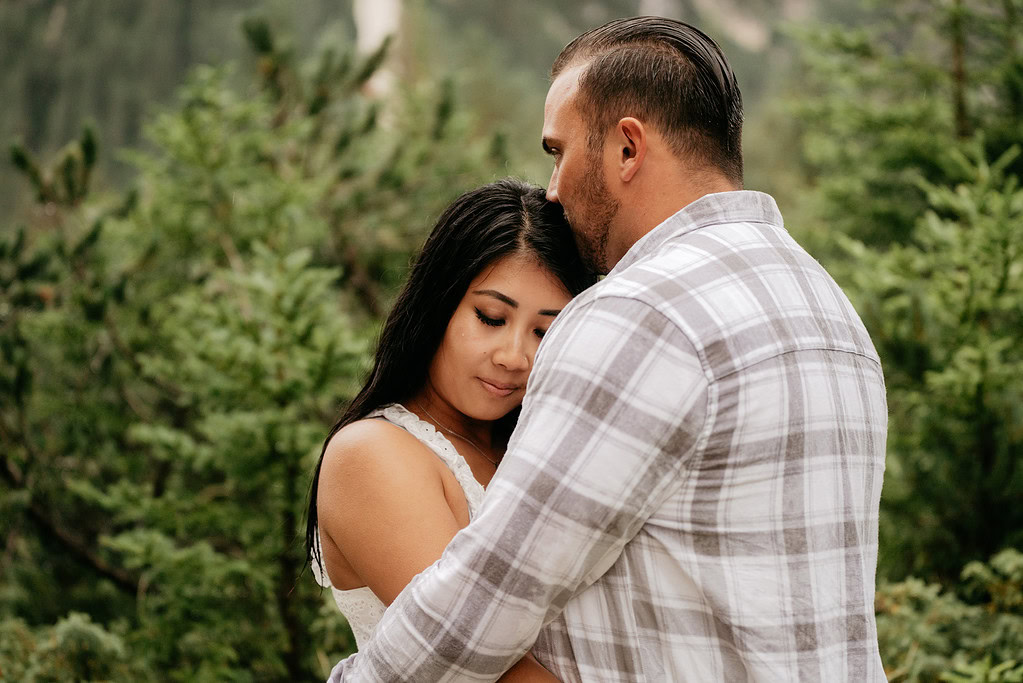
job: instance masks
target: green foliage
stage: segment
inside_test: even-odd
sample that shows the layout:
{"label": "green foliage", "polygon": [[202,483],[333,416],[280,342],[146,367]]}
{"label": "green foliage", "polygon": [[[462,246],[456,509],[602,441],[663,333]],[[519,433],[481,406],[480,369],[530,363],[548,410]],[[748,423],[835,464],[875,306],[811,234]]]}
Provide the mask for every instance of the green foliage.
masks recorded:
{"label": "green foliage", "polygon": [[890,419],[887,466],[881,504],[877,606],[879,643],[890,681],[1013,681],[1023,677],[1023,614],[1019,548],[1023,548],[1023,408],[1023,234],[1023,192],[1019,181],[1023,168],[1023,113],[1018,84],[1023,73],[1018,40],[1022,15],[1019,0],[902,0],[877,7],[887,20],[863,29],[820,28],[800,31],[803,75],[790,101],[801,124],[801,162],[808,185],[801,208],[818,223],[802,234],[850,296],[880,353],[886,379]]}
{"label": "green foliage", "polygon": [[975,599],[986,601],[993,610],[1023,614],[1023,553],[1010,549],[1006,549],[992,557],[989,563],[971,562],[963,569],[962,576],[965,593]]}
{"label": "green foliage", "polygon": [[0,621],[0,675],[2,680],[19,681],[27,683],[55,683],[72,680],[88,681],[129,680],[140,674],[127,660],[127,651],[121,637],[94,623],[87,614],[71,612],[52,627],[33,632],[22,620],[10,619]]}
{"label": "green foliage", "polygon": [[[297,4],[265,0],[219,0],[215,2],[144,0],[113,0],[70,2],[63,0],[41,0],[37,2],[0,2],[0,82],[4,105],[0,110],[0,138],[5,148],[9,139],[17,137],[31,154],[50,159],[65,142],[78,134],[82,120],[95,120],[97,137],[110,149],[140,145],[143,125],[154,108],[168,105],[188,72],[196,65],[247,59],[245,40],[239,26],[248,12],[272,11],[276,24],[298,35],[314,35],[328,25],[345,35],[350,4],[323,0],[310,0]],[[127,186],[134,177],[134,169],[111,153],[98,158],[96,175],[101,185]],[[0,192],[0,214],[26,215],[33,209],[29,192]],[[14,189],[20,182],[17,172],[0,163],[0,189]],[[296,46],[304,56],[313,50],[316,43],[300,43]]]}
{"label": "green foliage", "polygon": [[1019,681],[1023,675],[1020,659],[1023,646],[1023,553],[1009,549],[996,554],[987,564],[979,562],[970,563],[962,572],[962,582],[957,586],[958,592],[912,578],[899,583],[880,585],[876,600],[879,643],[889,680],[910,683],[928,683],[934,681],[974,682]]}
{"label": "green foliage", "polygon": [[[137,172],[136,186],[120,195],[97,196],[104,169],[95,133],[57,129],[77,91],[47,96],[67,73],[5,71],[4,80],[24,78],[28,131],[9,155],[35,205],[27,225],[0,225],[0,526],[6,531],[0,561],[0,678],[7,680],[320,680],[354,641],[332,602],[303,572],[302,523],[310,469],[327,428],[360,379],[377,325],[433,217],[460,191],[504,173],[508,146],[536,145],[527,125],[503,134],[473,135],[540,114],[540,96],[533,83],[563,42],[583,28],[572,3],[504,3],[498,12],[460,0],[437,11],[409,6],[418,19],[496,26],[543,14],[521,37],[538,49],[492,50],[493,31],[481,30],[472,45],[403,45],[410,70],[454,62],[458,50],[479,52],[476,75],[455,72],[382,100],[365,97],[364,87],[390,46],[360,59],[340,40],[290,42],[273,31],[274,22],[252,15],[233,39],[222,34],[244,3],[114,3],[126,27],[152,21],[178,45],[174,66],[116,57],[173,78],[189,63],[190,28],[179,20],[194,9],[223,45],[249,42],[255,85],[234,67],[196,68],[168,110],[146,118],[147,147],[126,154]],[[1022,191],[1023,93],[1019,0],[900,0],[880,8],[881,28],[807,30],[795,109],[803,126],[799,163],[808,187],[792,187],[796,215],[814,216],[827,228],[804,235],[851,295],[883,357],[892,426],[881,518],[881,575],[902,583],[882,582],[877,598],[879,641],[893,681],[1009,681],[1021,678],[1021,553],[1021,548],[1023,320]],[[90,36],[95,6],[47,2],[0,6],[2,16],[45,14],[47,29],[83,62],[96,56],[76,47],[70,33]],[[107,114],[96,112],[103,140],[131,140],[133,102],[159,100],[145,87],[114,93]],[[9,22],[0,22],[7,54],[42,54]],[[599,24],[625,4],[599,3],[585,21]],[[518,52],[535,61],[527,75],[507,66]],[[116,80],[110,67],[88,62],[89,77]],[[480,120],[464,114],[466,92],[479,100]]]}
{"label": "green foliage", "polygon": [[991,656],[986,656],[982,661],[961,665],[950,671],[944,673],[940,676],[940,680],[955,683],[1017,683],[1023,680],[1023,665],[1017,665],[1016,660],[1009,660],[996,665],[991,664]]}
{"label": "green foliage", "polygon": [[0,672],[17,680],[125,680],[236,681],[321,679],[354,642],[332,601],[304,571],[304,516],[311,472],[326,432],[366,370],[368,351],[382,312],[433,218],[458,192],[490,179],[503,161],[492,139],[469,138],[450,86],[427,87],[383,101],[365,99],[359,87],[378,65],[383,52],[361,59],[333,48],[301,63],[264,21],[253,19],[244,28],[257,51],[257,84],[246,92],[232,86],[228,69],[200,68],[181,90],[178,105],[154,118],[148,129],[150,147],[130,154],[139,170],[137,187],[120,197],[93,197],[87,182],[97,156],[96,140],[88,131],[47,165],[19,148],[13,153],[40,203],[39,221],[0,240],[0,506],[9,533],[0,563]]}
{"label": "green foliage", "polygon": [[857,30],[828,27],[801,31],[804,75],[792,106],[804,127],[801,158],[809,185],[805,207],[822,227],[803,235],[850,295],[880,353],[887,383],[890,415],[888,463],[882,500],[879,571],[883,577],[899,578],[911,573],[952,581],[965,561],[983,559],[1005,547],[1023,547],[1023,470],[1018,464],[1023,443],[1023,396],[1017,379],[1023,375],[1023,245],[1018,230],[1023,210],[1019,180],[1023,167],[1023,117],[1017,85],[1023,71],[1018,41],[1022,16],[1019,0],[901,0],[878,9],[888,21]]}
{"label": "green foliage", "polygon": [[32,185],[38,202],[45,203],[53,202],[68,205],[75,205],[87,195],[90,181],[97,160],[97,143],[94,131],[91,126],[86,126],[82,132],[80,140],[68,145],[58,153],[57,159],[52,168],[45,171],[41,170],[38,163],[22,145],[15,143],[11,144],[10,155],[12,164],[23,173]]}
{"label": "green foliage", "polygon": [[1019,153],[1015,147],[991,165],[986,162],[979,142],[968,155],[953,150],[949,156],[967,182],[951,188],[919,183],[931,208],[919,220],[910,243],[879,252],[848,238],[842,240],[848,258],[839,269],[884,361],[890,409],[889,464],[884,492],[885,514],[881,525],[882,563],[890,573],[923,572],[939,576],[954,576],[961,561],[990,556],[1003,546],[1023,547],[1023,510],[1018,503],[1023,484],[1023,413],[1023,388],[1018,381],[1023,375],[1023,308],[1023,236],[1018,229],[1023,219],[1023,193],[1016,176],[1005,173]]}
{"label": "green foliage", "polygon": [[[804,126],[801,161],[812,192],[813,207],[828,230],[855,237],[874,247],[907,241],[929,203],[918,181],[922,177],[933,184],[952,185],[966,180],[957,164],[948,164],[947,150],[970,142],[975,132],[983,131],[987,158],[997,158],[1023,139],[1023,107],[1018,84],[1023,77],[1023,63],[1017,38],[1023,31],[1019,0],[900,0],[878,9],[884,14],[875,26],[852,30],[835,26],[795,30],[802,46],[802,74],[791,97],[793,111]],[[1023,172],[1023,160],[1015,160],[1011,173]]]}

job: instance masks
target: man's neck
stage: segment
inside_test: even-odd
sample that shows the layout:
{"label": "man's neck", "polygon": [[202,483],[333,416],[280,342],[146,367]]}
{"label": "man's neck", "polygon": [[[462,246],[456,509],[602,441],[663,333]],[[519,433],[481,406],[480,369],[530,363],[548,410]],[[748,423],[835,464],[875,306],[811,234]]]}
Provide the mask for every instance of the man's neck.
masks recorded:
{"label": "man's neck", "polygon": [[635,202],[636,206],[631,211],[627,206],[622,207],[621,217],[626,219],[613,236],[609,248],[609,263],[612,268],[637,241],[675,214],[693,202],[709,194],[739,190],[743,189],[722,176],[715,175],[702,178],[695,182],[666,183],[651,189],[642,200]]}

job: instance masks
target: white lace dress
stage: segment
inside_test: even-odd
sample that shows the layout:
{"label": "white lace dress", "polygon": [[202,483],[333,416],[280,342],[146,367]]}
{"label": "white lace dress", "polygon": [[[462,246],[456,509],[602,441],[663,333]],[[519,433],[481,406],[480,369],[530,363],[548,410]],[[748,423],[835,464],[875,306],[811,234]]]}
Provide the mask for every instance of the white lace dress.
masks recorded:
{"label": "white lace dress", "polygon": [[[470,519],[475,517],[483,499],[484,488],[474,477],[468,464],[449,441],[429,423],[422,420],[399,404],[392,404],[370,413],[367,417],[380,417],[404,429],[430,448],[449,468],[462,488],[468,505]],[[315,558],[312,563],[313,572],[319,585],[331,588],[336,604],[351,626],[359,650],[370,639],[385,610],[385,606],[367,586],[343,591],[333,587],[328,576]]]}

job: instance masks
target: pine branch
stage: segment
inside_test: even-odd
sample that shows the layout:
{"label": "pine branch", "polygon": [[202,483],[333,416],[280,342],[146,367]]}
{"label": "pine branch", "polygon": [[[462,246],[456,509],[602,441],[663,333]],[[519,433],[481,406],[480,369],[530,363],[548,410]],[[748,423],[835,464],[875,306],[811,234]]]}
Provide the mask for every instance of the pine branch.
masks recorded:
{"label": "pine branch", "polygon": [[63,527],[50,517],[49,510],[28,487],[20,471],[7,457],[2,455],[3,467],[0,471],[13,488],[28,491],[30,498],[27,510],[29,516],[40,530],[63,546],[78,560],[91,568],[100,575],[108,579],[116,586],[129,595],[136,596],[138,587],[138,579],[124,569],[112,565],[90,549],[86,542]]}
{"label": "pine branch", "polygon": [[181,389],[158,378],[151,376],[143,371],[143,368],[136,355],[122,337],[112,316],[108,312],[104,319],[104,325],[113,346],[128,363],[136,377],[141,379],[164,393],[171,401],[176,402],[184,393]]}

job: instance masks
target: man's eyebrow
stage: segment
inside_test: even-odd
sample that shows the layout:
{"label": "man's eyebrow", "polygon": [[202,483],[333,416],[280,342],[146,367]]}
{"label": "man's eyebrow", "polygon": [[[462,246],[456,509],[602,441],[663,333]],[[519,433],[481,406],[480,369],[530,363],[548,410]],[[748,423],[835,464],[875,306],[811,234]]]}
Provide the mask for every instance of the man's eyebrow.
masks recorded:
{"label": "man's eyebrow", "polygon": [[474,294],[484,295],[492,297],[514,308],[518,308],[518,302],[514,300],[502,293],[495,290],[474,290]]}

